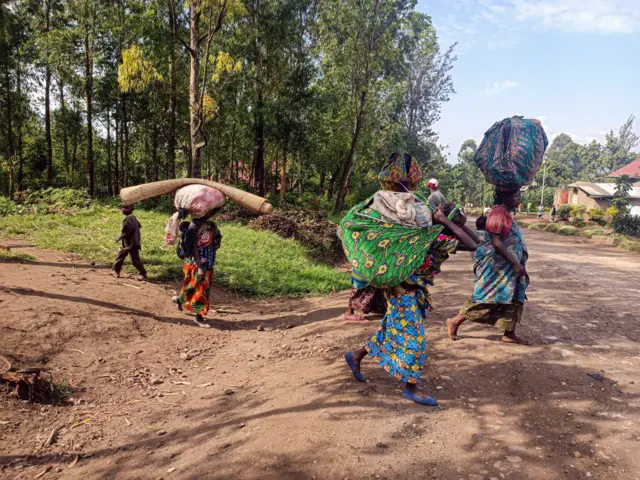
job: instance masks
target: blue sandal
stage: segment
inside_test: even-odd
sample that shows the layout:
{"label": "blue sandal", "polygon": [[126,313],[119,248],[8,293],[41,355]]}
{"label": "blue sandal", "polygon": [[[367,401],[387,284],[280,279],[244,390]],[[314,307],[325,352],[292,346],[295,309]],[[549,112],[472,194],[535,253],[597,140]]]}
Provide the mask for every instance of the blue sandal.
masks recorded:
{"label": "blue sandal", "polygon": [[353,353],[349,351],[344,354],[345,361],[346,361],[349,367],[350,368],[355,379],[360,382],[365,382],[365,378],[363,374],[360,372],[356,371],[356,366],[355,361],[353,355]]}
{"label": "blue sandal", "polygon": [[411,400],[419,404],[429,406],[437,406],[438,402],[434,397],[428,396],[425,398],[420,397],[410,392],[406,388],[402,390],[402,397],[406,399]]}

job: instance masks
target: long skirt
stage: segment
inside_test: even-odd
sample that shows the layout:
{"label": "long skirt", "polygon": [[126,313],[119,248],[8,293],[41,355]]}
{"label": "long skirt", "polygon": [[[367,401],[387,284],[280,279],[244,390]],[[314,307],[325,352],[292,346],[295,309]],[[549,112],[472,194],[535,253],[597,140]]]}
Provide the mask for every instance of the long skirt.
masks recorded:
{"label": "long skirt", "polygon": [[184,262],[183,269],[184,278],[182,287],[179,298],[180,302],[184,308],[193,313],[202,315],[206,315],[210,308],[210,292],[214,276],[213,270],[204,270],[204,276],[199,276],[197,266],[189,260]]}
{"label": "long skirt", "polygon": [[509,332],[514,331],[522,317],[524,304],[515,302],[506,304],[492,303],[474,303],[470,300],[467,300],[460,310],[459,314],[469,321],[477,323],[492,325]]}
{"label": "long skirt", "polygon": [[426,316],[429,307],[428,298],[424,290],[418,290],[395,292],[387,291],[387,311],[378,330],[369,340],[365,346],[370,356],[376,360],[387,372],[400,381],[412,384],[418,384],[426,357],[426,342],[423,321]]}
{"label": "long skirt", "polygon": [[371,313],[383,315],[386,313],[387,305],[383,290],[369,286],[368,286],[363,289],[352,288],[351,295],[349,301],[349,305],[354,311],[365,314]]}

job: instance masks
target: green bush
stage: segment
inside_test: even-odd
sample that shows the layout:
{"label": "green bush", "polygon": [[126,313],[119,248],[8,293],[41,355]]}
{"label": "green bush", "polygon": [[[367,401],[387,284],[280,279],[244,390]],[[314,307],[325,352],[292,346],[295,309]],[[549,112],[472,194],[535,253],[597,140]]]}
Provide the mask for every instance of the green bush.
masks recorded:
{"label": "green bush", "polygon": [[616,207],[612,206],[610,207],[609,207],[605,213],[606,216],[611,218],[617,216],[618,214],[618,210]]}
{"label": "green bush", "polygon": [[600,221],[604,219],[604,211],[597,207],[588,211],[588,214],[591,220],[596,222]]}
{"label": "green bush", "polygon": [[568,220],[572,209],[573,208],[569,205],[561,205],[557,208],[557,212],[558,220]]}
{"label": "green bush", "polygon": [[615,233],[620,234],[634,236],[640,236],[640,216],[634,216],[628,214],[624,215],[618,215],[613,218],[613,228]]}
{"label": "green bush", "polygon": [[572,236],[577,235],[578,231],[577,227],[571,226],[564,226],[559,229],[558,233],[562,235],[568,236]]}
{"label": "green bush", "polygon": [[555,223],[546,224],[544,230],[548,232],[554,233],[558,233],[561,228],[564,228],[559,224]]}
{"label": "green bush", "polygon": [[74,189],[70,188],[53,188],[51,187],[46,189],[27,193],[25,203],[30,206],[50,206],[56,209],[62,209],[66,210],[75,209],[87,208],[92,204],[92,199],[85,190]]}
{"label": "green bush", "polygon": [[0,196],[0,217],[8,216],[14,214],[19,213],[19,206],[14,202],[3,196]]}

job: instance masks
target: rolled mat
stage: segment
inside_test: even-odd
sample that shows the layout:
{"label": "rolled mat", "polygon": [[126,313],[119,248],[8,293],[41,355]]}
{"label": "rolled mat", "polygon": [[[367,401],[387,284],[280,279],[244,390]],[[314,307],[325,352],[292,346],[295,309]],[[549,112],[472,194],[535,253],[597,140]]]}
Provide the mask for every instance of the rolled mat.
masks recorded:
{"label": "rolled mat", "polygon": [[216,182],[208,180],[195,178],[180,178],[153,182],[125,188],[120,191],[120,198],[124,204],[134,204],[148,198],[170,193],[185,185],[196,184],[205,185],[217,189],[232,201],[242,207],[256,213],[266,214],[271,213],[273,207],[267,200],[261,197],[239,189]]}

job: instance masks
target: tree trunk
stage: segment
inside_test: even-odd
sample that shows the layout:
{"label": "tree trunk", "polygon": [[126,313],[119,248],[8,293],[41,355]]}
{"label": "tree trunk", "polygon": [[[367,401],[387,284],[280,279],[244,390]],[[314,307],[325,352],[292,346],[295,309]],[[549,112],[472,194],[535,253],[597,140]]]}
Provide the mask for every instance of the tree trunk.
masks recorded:
{"label": "tree trunk", "polygon": [[5,76],[6,112],[5,124],[6,122],[6,160],[9,167],[9,177],[7,193],[9,198],[13,200],[13,173],[12,169],[13,157],[13,140],[12,119],[13,115],[12,111],[11,88],[10,76],[8,63],[9,57],[5,49]]}
{"label": "tree trunk", "polygon": [[281,169],[280,176],[280,198],[282,203],[286,203],[286,174],[288,150],[288,138],[285,137],[285,139],[283,142],[283,153]]}
{"label": "tree trunk", "polygon": [[21,84],[22,79],[21,74],[21,67],[20,58],[18,58],[16,73],[16,80],[17,94],[19,102],[16,116],[17,138],[17,156],[18,160],[17,183],[17,189],[18,193],[21,193],[23,189],[23,140],[22,129],[24,114],[22,95]]}
{"label": "tree trunk", "polygon": [[157,127],[155,123],[154,124],[152,132],[151,145],[151,154],[153,174],[153,181],[159,181],[159,168],[157,156],[157,140],[158,136]]}
{"label": "tree trunk", "polygon": [[129,184],[129,173],[128,169],[129,163],[129,137],[128,126],[126,94],[123,93],[121,98],[122,116],[122,123],[121,130],[122,138],[121,157],[122,183],[123,187],[127,187]]}
{"label": "tree trunk", "polygon": [[[119,194],[121,182],[120,177],[119,158],[121,158],[121,145],[120,136],[119,119],[116,114],[114,117],[115,128],[114,163],[115,189],[115,194]],[[116,111],[118,107],[118,105],[116,101]]]}
{"label": "tree trunk", "polygon": [[335,183],[341,170],[341,166],[339,163],[336,168],[331,177],[331,179],[329,183],[328,192],[328,199],[332,199],[334,191],[335,185]]}
{"label": "tree trunk", "polygon": [[[69,159],[68,140],[68,136],[67,129],[63,127],[63,154],[66,173],[69,174]],[[64,85],[62,81],[59,81],[60,106],[63,116],[66,112],[66,109],[64,93]]]}
{"label": "tree trunk", "polygon": [[344,202],[349,186],[350,179],[353,169],[356,150],[363,122],[367,98],[367,92],[365,88],[361,93],[358,112],[357,116],[350,149],[347,157],[342,176],[340,186],[334,207],[333,212],[334,215],[339,213],[344,208]]}
{"label": "tree trunk", "polygon": [[177,100],[177,78],[175,61],[175,40],[172,35],[171,40],[169,62],[170,100],[170,106],[169,127],[167,143],[167,149],[168,177],[170,179],[176,178],[176,122]]}
{"label": "tree trunk", "polygon": [[323,166],[321,170],[320,176],[319,191],[319,196],[322,196],[324,193],[324,189],[326,178],[326,167]]}
{"label": "tree trunk", "polygon": [[201,178],[201,154],[202,142],[200,136],[201,121],[200,108],[200,59],[199,55],[200,45],[200,27],[199,22],[201,14],[201,0],[191,0],[190,5],[190,72],[189,93],[190,127],[191,165],[190,177]]}
{"label": "tree trunk", "polygon": [[107,185],[108,195],[111,196],[114,194],[113,189],[112,177],[111,162],[111,134],[110,113],[107,109],[107,136],[106,140],[107,154]]}
{"label": "tree trunk", "polygon": [[[264,145],[265,141],[263,109],[264,103],[264,99],[262,71],[262,48],[260,35],[258,34],[255,41],[256,93],[257,96],[256,101],[254,122],[255,132],[255,144],[253,168],[254,185],[259,196],[264,196],[266,192],[264,164]],[[260,5],[260,0],[255,0],[255,28],[259,29]]]}
{"label": "tree trunk", "polygon": [[92,99],[93,77],[93,61],[91,47],[91,33],[90,24],[91,20],[89,10],[89,0],[85,0],[85,36],[84,40],[85,52],[85,90],[86,104],[87,126],[87,169],[88,191],[90,196],[94,196],[95,192],[94,183],[93,142],[92,119]]}
{"label": "tree trunk", "polygon": [[[51,72],[49,62],[49,53],[46,47],[44,51],[45,63],[45,133],[47,149],[47,156],[46,175],[47,183],[51,186],[53,179],[53,151],[52,146],[51,123],[50,98],[51,84]],[[50,29],[50,0],[45,0],[45,16],[46,14],[45,23],[46,33],[48,33]]]}

